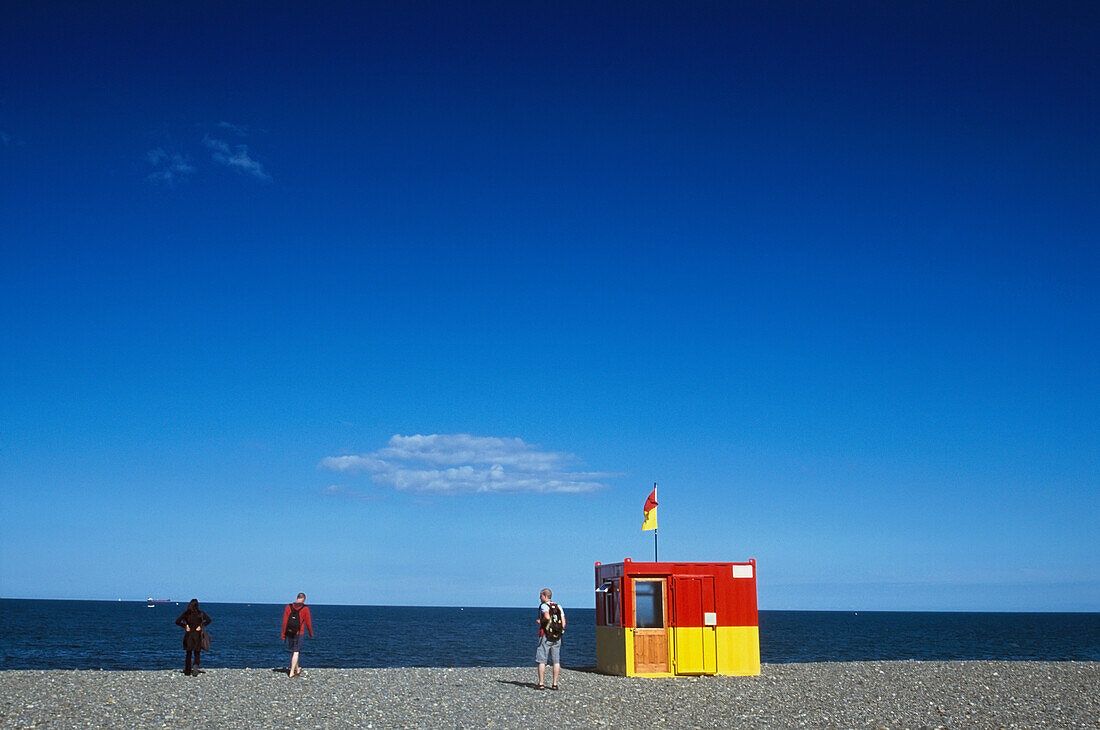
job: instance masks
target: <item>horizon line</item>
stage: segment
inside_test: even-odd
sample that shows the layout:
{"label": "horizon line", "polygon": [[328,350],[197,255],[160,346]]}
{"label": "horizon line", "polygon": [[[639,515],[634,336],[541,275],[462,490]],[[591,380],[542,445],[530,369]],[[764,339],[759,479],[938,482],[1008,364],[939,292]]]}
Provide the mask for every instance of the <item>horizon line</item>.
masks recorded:
{"label": "horizon line", "polygon": [[[1074,610],[1038,609],[1031,610],[922,608],[914,609],[872,609],[758,608],[758,612],[785,613],[849,613],[854,614],[865,613],[869,614],[886,613],[959,613],[982,614],[1100,614],[1100,609],[1090,610],[1083,609]],[[454,608],[528,610],[530,606],[505,606],[442,604],[398,604],[380,603],[376,604],[342,603],[310,603],[311,606],[372,608]],[[0,596],[0,600],[78,602],[133,603],[149,603],[149,599],[117,598],[37,598],[6,596]],[[205,604],[236,605],[281,605],[294,601],[233,601],[211,600],[200,601],[200,605]],[[180,605],[188,603],[190,599],[181,600],[167,599],[169,604]],[[594,607],[573,606],[572,610],[595,610]],[[164,599],[154,599],[164,605]]]}

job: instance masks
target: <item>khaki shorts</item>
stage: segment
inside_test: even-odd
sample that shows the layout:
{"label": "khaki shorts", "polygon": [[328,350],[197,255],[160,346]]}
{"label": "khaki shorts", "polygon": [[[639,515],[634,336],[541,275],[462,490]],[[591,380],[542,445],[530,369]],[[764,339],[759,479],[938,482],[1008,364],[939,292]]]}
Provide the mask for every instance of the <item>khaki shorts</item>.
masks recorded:
{"label": "khaki shorts", "polygon": [[560,665],[560,653],[561,639],[554,641],[550,641],[544,636],[540,636],[536,652],[536,663],[541,664],[545,664],[549,663],[556,665]]}

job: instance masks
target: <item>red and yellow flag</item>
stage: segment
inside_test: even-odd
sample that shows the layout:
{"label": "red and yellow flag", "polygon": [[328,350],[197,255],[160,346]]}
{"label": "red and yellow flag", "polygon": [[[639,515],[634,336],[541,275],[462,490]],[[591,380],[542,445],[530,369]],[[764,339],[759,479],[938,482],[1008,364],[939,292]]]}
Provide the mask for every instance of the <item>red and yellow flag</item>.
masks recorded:
{"label": "red and yellow flag", "polygon": [[656,497],[656,486],[655,486],[647,499],[644,508],[644,521],[641,529],[644,531],[657,529],[657,516],[656,509],[658,504]]}

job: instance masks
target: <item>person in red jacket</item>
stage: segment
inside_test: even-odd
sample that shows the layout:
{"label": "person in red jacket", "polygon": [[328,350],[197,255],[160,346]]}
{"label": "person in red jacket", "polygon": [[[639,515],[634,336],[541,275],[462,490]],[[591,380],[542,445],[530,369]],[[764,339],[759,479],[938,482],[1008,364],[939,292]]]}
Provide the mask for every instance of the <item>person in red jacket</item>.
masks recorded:
{"label": "person in red jacket", "polygon": [[300,675],[302,670],[299,666],[299,657],[302,646],[303,635],[308,631],[310,637],[313,637],[310,609],[305,605],[305,593],[299,593],[295,602],[287,605],[283,615],[281,638],[286,641],[287,647],[291,654],[291,665],[287,676],[292,678]]}

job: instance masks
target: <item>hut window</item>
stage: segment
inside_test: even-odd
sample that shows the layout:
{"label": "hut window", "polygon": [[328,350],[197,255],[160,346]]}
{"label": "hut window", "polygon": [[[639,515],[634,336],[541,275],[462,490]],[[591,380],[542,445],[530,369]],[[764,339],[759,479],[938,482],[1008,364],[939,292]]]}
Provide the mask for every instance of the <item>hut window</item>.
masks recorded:
{"label": "hut window", "polygon": [[618,609],[618,603],[619,599],[615,590],[617,581],[607,580],[596,589],[597,599],[601,602],[603,613],[604,625],[611,626],[617,626],[619,622]]}
{"label": "hut window", "polygon": [[662,580],[636,580],[634,584],[635,610],[635,622],[636,628],[664,628]]}

